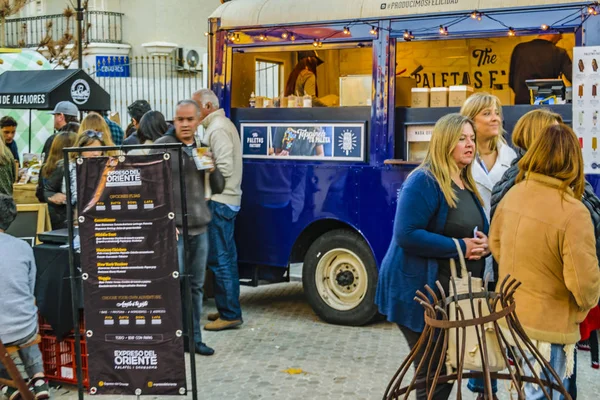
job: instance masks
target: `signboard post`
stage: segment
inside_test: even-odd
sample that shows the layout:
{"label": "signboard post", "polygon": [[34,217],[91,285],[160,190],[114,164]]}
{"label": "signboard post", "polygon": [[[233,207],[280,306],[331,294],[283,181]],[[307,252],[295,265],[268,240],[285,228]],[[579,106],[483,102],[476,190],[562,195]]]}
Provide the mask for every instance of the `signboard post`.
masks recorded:
{"label": "signboard post", "polygon": [[81,247],[81,263],[84,292],[84,310],[89,358],[90,394],[164,395],[185,395],[187,390],[183,346],[183,336],[179,270],[177,263],[174,210],[172,190],[170,154],[166,153],[143,156],[77,158],[78,194],[78,218]]}
{"label": "signboard post", "polygon": [[600,57],[600,46],[592,47],[574,47],[573,52],[573,77],[572,88],[573,120],[572,125],[579,139],[583,154],[585,174],[600,174],[600,151],[598,143],[598,135],[600,131],[599,117],[600,103],[599,89],[600,83],[600,73],[599,69]]}

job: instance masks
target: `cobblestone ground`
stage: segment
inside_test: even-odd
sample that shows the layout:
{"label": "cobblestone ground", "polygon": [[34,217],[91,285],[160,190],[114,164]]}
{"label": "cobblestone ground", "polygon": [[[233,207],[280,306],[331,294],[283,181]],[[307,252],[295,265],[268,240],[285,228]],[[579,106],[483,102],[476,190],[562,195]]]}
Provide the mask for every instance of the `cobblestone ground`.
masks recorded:
{"label": "cobblestone ground", "polygon": [[[214,357],[196,357],[199,400],[278,399],[311,400],[380,399],[389,380],[409,351],[398,329],[392,324],[381,322],[364,327],[341,327],[323,323],[315,315],[305,300],[300,283],[289,283],[253,288],[242,288],[242,304],[245,322],[241,329],[219,332],[203,332],[205,342],[216,350]],[[590,368],[589,353],[579,353],[578,383],[580,400],[600,399],[600,371]],[[65,386],[53,392],[53,397],[68,400],[77,398],[75,388]],[[205,314],[215,311],[213,300],[205,302]],[[501,385],[499,399],[510,399],[509,395]],[[120,399],[125,397],[103,395],[103,399]],[[466,399],[476,399],[470,392],[464,391]],[[290,369],[302,370],[299,374],[288,374]]]}

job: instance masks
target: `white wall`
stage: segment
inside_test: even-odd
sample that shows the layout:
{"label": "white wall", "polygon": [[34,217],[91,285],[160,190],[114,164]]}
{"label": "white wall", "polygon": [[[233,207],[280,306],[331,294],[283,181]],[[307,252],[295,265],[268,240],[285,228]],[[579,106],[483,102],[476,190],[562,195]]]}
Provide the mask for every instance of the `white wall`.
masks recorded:
{"label": "white wall", "polygon": [[[208,26],[208,16],[221,4],[219,0],[89,0],[89,10],[110,11],[123,13],[123,41],[132,45],[132,56],[148,54],[140,45],[150,42],[166,42],[175,43],[182,47],[207,48],[207,39],[204,35]],[[71,0],[42,0],[43,15],[60,14],[70,4]],[[34,16],[35,9],[32,5],[21,12],[21,16]],[[71,1],[76,4],[75,0]]]}

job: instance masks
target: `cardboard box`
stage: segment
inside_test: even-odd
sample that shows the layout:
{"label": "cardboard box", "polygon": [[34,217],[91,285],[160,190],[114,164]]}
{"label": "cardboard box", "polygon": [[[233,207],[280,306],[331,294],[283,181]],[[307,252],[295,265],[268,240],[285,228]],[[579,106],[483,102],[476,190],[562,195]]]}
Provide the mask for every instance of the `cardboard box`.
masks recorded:
{"label": "cardboard box", "polygon": [[444,87],[435,87],[430,89],[430,107],[448,107],[448,88]]}
{"label": "cardboard box", "polygon": [[411,88],[411,107],[416,108],[428,108],[430,99],[430,88]]}
{"label": "cardboard box", "polygon": [[397,77],[395,84],[395,107],[410,107],[412,102],[411,89],[417,86],[416,79],[408,77]]}
{"label": "cardboard box", "polygon": [[473,87],[464,85],[458,86],[449,86],[448,107],[461,107],[466,99],[471,95],[472,95],[474,91]]}

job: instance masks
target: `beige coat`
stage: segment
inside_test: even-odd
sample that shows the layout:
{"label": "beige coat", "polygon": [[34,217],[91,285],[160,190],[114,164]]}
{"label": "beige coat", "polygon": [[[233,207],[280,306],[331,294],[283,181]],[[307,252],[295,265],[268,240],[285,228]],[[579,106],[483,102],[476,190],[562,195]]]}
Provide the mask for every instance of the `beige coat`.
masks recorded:
{"label": "beige coat", "polygon": [[499,283],[508,273],[522,283],[515,295],[517,316],[531,339],[556,344],[574,344],[580,339],[579,324],[598,302],[600,294],[600,273],[596,253],[594,232],[589,213],[580,200],[574,198],[571,190],[563,197],[559,190],[560,180],[543,175],[531,173],[528,180],[516,184],[500,202],[490,228],[490,248],[499,265]]}

